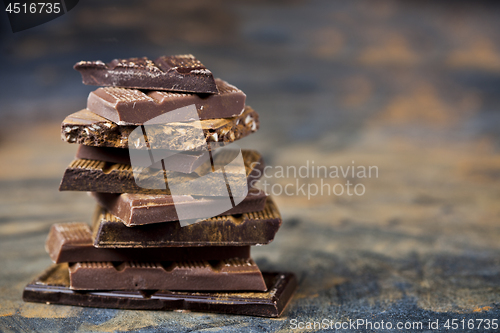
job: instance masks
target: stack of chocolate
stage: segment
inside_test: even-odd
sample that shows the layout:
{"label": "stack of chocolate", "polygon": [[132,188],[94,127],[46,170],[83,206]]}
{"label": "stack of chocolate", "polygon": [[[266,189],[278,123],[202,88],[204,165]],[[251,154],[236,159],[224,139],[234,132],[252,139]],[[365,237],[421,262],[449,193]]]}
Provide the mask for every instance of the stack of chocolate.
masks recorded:
{"label": "stack of chocolate", "polygon": [[135,309],[173,309],[230,313],[274,317],[280,315],[297,286],[292,273],[262,273],[250,256],[250,246],[267,244],[272,241],[282,222],[279,212],[270,197],[253,185],[261,175],[264,165],[261,157],[256,151],[235,149],[233,142],[256,131],[259,127],[258,114],[250,107],[245,105],[245,93],[222,80],[213,78],[213,74],[191,55],[161,57],[153,61],[146,58],[118,59],[106,64],[100,61],[80,62],[74,66],[82,75],[84,84],[104,86],[90,93],[86,109],[69,115],[62,123],[63,141],[79,144],[75,160],[66,169],[60,187],[61,191],[87,191],[98,203],[90,226],[85,223],[53,224],[45,247],[55,264],[25,288],[23,299],[30,301],[87,306]]}

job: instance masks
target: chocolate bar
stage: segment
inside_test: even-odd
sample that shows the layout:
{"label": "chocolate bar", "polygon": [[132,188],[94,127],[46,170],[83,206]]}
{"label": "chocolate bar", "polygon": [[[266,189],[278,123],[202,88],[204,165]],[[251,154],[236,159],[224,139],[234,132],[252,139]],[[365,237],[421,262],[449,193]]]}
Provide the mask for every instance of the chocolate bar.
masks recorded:
{"label": "chocolate bar", "polygon": [[218,93],[217,88],[212,73],[198,60],[192,55],[177,55],[173,56],[162,56],[153,61],[145,57],[124,59],[115,59],[107,64],[101,61],[81,61],[74,65],[74,68],[81,73],[84,84],[89,85],[121,87],[143,89],[151,89],[175,91],[199,93]]}
{"label": "chocolate bar", "polygon": [[[258,114],[250,107],[246,106],[244,112],[237,117],[205,120],[198,121],[203,131],[204,139],[199,137],[199,127],[193,123],[169,123],[155,126],[151,128],[151,133],[148,137],[150,146],[156,149],[166,149],[180,151],[194,151],[207,150],[206,143],[215,144],[226,144],[242,138],[258,130],[259,126]],[[62,124],[61,137],[63,141],[91,146],[122,148],[129,148],[128,136],[138,127],[133,125],[121,126],[86,109],[85,109],[72,114],[65,118]],[[144,142],[133,143],[130,148],[139,149],[149,149]],[[178,140],[171,140],[175,136]],[[167,132],[169,136],[163,135]]]}
{"label": "chocolate bar", "polygon": [[244,110],[246,96],[242,91],[222,80],[215,79],[219,94],[205,95],[158,91],[142,91],[135,89],[131,89],[112,87],[100,88],[90,93],[87,102],[87,109],[95,113],[120,125],[139,125],[143,124],[149,120],[165,113],[176,112],[183,112],[183,107],[194,104],[200,120],[223,118],[230,118],[240,115]]}
{"label": "chocolate bar", "polygon": [[102,262],[109,261],[113,262],[142,261],[147,260],[156,262],[165,261],[180,261],[221,260],[233,258],[237,258],[246,259],[250,258],[250,246],[226,246],[214,247],[210,246],[202,247],[184,247],[140,248],[133,249],[127,248],[114,249],[108,248],[97,248],[93,246],[92,232],[87,223],[61,223],[52,225],[48,237],[46,241],[45,248],[53,262],[57,263],[68,262]]}
{"label": "chocolate bar", "polygon": [[252,259],[231,258],[226,260],[214,261],[154,262],[80,262],[69,265],[70,288],[76,290],[184,290],[197,291],[204,290],[227,291],[245,290],[252,291],[266,291],[266,286],[259,268]]}
{"label": "chocolate bar", "polygon": [[[101,161],[81,159],[72,161],[65,171],[59,189],[61,191],[83,191],[113,193],[137,193],[150,194],[155,193],[171,195],[170,187],[175,186],[175,195],[220,196],[227,196],[228,192],[226,187],[219,184],[220,180],[220,172],[211,172],[211,167],[204,164],[205,170],[201,170],[196,174],[191,174],[147,168],[136,168],[135,171],[138,176],[134,179],[134,172],[131,165],[121,164],[114,164]],[[224,174],[228,182],[235,187],[244,186],[243,181],[249,185],[261,177],[264,166],[261,155],[255,151],[249,150],[243,150],[242,155],[245,167],[246,179],[238,168],[227,168]],[[203,174],[203,182],[193,185],[192,181],[200,179],[199,174]],[[232,156],[228,153],[228,162]],[[164,183],[167,178],[168,186]],[[138,186],[137,182],[144,186]]]}
{"label": "chocolate bar", "polygon": [[93,217],[93,228],[94,247],[115,248],[173,247],[220,246],[240,246],[268,244],[272,241],[282,222],[280,214],[271,198],[267,197],[265,208],[261,211],[236,215],[228,215],[215,217],[182,227],[178,221],[148,225],[129,227],[125,226],[118,218],[111,214],[103,208],[98,206]]}
{"label": "chocolate bar", "polygon": [[[174,204],[174,197],[167,195],[145,194],[133,194],[127,193],[121,194],[90,192],[99,204],[120,220],[127,226],[132,226],[174,221],[179,220],[176,208],[182,205],[187,213],[183,215],[183,219],[196,219],[212,217],[210,213],[210,207],[220,204],[220,198],[214,197],[194,197],[189,195],[181,196],[177,196]],[[220,213],[219,215],[232,215],[264,210],[266,196],[265,192],[255,188],[251,188],[246,198],[234,207],[229,210]]]}
{"label": "chocolate bar", "polygon": [[136,310],[181,310],[267,317],[279,317],[291,299],[297,286],[297,281],[293,273],[262,273],[268,290],[264,292],[215,292],[135,291],[75,291],[70,289],[68,264],[57,264],[50,267],[32,282],[25,287],[23,294],[23,301],[32,302],[104,308],[112,308]]}
{"label": "chocolate bar", "polygon": [[[182,152],[167,150],[162,150],[156,154],[167,157],[163,161],[163,165],[160,161],[149,166],[149,163],[144,163],[140,165],[141,160],[133,161],[140,166],[149,167],[158,169],[162,169],[164,165],[166,170],[188,173],[196,172],[196,169],[200,167],[203,163],[209,163],[210,159],[209,151],[189,152]],[[76,158],[102,161],[121,164],[131,164],[130,155],[129,150],[124,148],[96,147],[91,146],[79,145],[76,154]]]}

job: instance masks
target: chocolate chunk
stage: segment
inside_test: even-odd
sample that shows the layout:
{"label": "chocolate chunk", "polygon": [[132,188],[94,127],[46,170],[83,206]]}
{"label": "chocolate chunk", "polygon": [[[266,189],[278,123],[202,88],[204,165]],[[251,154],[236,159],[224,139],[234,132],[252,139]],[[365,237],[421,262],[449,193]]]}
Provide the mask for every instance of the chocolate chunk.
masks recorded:
{"label": "chocolate chunk", "polygon": [[264,292],[197,292],[153,291],[149,292],[141,291],[75,291],[70,289],[69,273],[67,264],[58,264],[50,267],[32,282],[25,287],[23,294],[23,301],[30,302],[47,303],[68,305],[137,310],[182,310],[267,317],[279,317],[289,302],[297,286],[296,277],[291,273],[262,273],[268,290]]}
{"label": "chocolate chunk", "polygon": [[226,260],[214,261],[157,262],[125,262],[121,263],[113,262],[82,262],[69,265],[70,283],[70,288],[77,290],[185,290],[196,291],[203,290],[226,291],[244,290],[265,291],[266,286],[259,268],[252,259],[231,258]]}
{"label": "chocolate chunk", "polygon": [[139,90],[113,87],[100,88],[90,93],[87,104],[87,109],[99,115],[120,125],[140,125],[155,117],[165,113],[176,112],[183,112],[183,107],[194,104],[197,110],[199,120],[236,117],[241,114],[244,110],[246,96],[242,91],[222,80],[216,79],[215,81],[219,90],[219,94],[207,95],[192,94],[161,91],[147,91],[143,92]]}
{"label": "chocolate chunk", "polygon": [[[149,163],[144,163],[140,165],[141,160],[133,161],[141,166],[160,169],[164,166],[166,170],[175,171],[185,173],[192,173],[204,163],[209,163],[210,157],[208,151],[190,152],[182,152],[167,150],[163,150],[154,153],[165,157],[162,165],[161,161],[149,166]],[[129,150],[124,148],[96,147],[91,146],[79,145],[76,154],[76,158],[81,159],[95,160],[121,164],[131,164]]]}
{"label": "chocolate chunk", "polygon": [[[228,196],[227,187],[220,185],[220,172],[211,172],[211,167],[205,164],[201,165],[206,169],[191,174],[147,168],[135,168],[135,172],[129,164],[114,164],[101,161],[81,159],[77,159],[72,162],[65,171],[59,189],[61,191],[85,191],[111,193],[149,193],[170,194],[170,187],[175,186],[175,195],[222,196]],[[226,168],[224,173],[228,183],[235,187],[242,186],[244,181],[249,186],[262,175],[264,165],[260,154],[251,150],[242,150],[242,156],[245,167],[246,179],[238,168]],[[194,187],[192,182],[200,179],[199,174],[203,174],[203,182],[197,182]],[[139,180],[141,185],[149,185],[141,187],[136,184]],[[233,157],[228,153],[228,162]],[[167,189],[165,183],[165,176],[168,182]],[[134,179],[134,173],[138,176]]]}
{"label": "chocolate chunk", "polygon": [[271,198],[267,197],[265,208],[261,211],[236,215],[228,215],[215,217],[182,227],[178,221],[131,227],[127,227],[117,218],[101,207],[97,207],[93,220],[93,230],[94,246],[98,247],[115,248],[171,247],[220,246],[239,246],[268,244],[272,241],[282,222],[280,214]]}
{"label": "chocolate chunk", "polygon": [[[96,199],[98,203],[123,222],[126,226],[132,226],[174,221],[179,220],[177,213],[178,206],[183,205],[188,215],[184,214],[183,219],[195,219],[212,217],[213,216],[210,212],[210,208],[219,204],[221,199],[217,197],[195,197],[188,195],[182,196],[178,196],[174,199],[171,195],[151,194],[131,194],[127,193],[121,194],[92,192],[92,196]],[[260,190],[252,188],[245,199],[229,210],[220,213],[219,215],[232,215],[258,211],[263,210],[266,202],[266,193]]]}
{"label": "chocolate chunk", "polygon": [[114,262],[137,261],[180,261],[221,260],[233,258],[239,258],[246,259],[250,258],[250,246],[187,247],[138,248],[134,249],[126,248],[115,249],[94,247],[91,229],[86,223],[63,223],[52,225],[45,246],[46,250],[49,254],[53,262],[57,263],[68,262],[98,262],[109,261]]}
{"label": "chocolate chunk", "polygon": [[82,74],[83,83],[87,85],[107,86],[131,88],[164,90],[175,91],[199,93],[218,93],[217,88],[212,73],[198,60],[192,55],[177,55],[175,56],[163,56],[158,58],[154,62],[145,57],[124,59],[116,59],[106,64],[101,61],[81,61],[74,65],[74,68]]}
{"label": "chocolate chunk", "polygon": [[[259,126],[258,114],[250,107],[246,106],[244,112],[237,117],[205,120],[199,121],[204,135],[204,140],[200,140],[198,133],[198,127],[191,123],[172,123],[155,126],[148,137],[150,145],[156,149],[165,149],[181,151],[196,150],[206,150],[206,143],[227,144],[246,136],[258,130]],[[67,116],[62,124],[61,137],[63,141],[91,146],[122,148],[129,148],[128,138],[131,132],[135,130],[137,126],[121,126],[85,109]],[[133,144],[130,148],[139,149],[147,149],[147,145],[140,141],[137,145]],[[154,135],[169,133],[168,140],[165,140],[165,135]],[[177,136],[177,140],[170,139]]]}

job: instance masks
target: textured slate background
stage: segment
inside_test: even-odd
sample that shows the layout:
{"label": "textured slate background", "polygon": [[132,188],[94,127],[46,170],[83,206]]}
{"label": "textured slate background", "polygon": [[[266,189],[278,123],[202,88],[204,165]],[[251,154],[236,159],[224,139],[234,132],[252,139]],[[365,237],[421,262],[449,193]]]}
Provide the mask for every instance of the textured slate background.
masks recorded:
{"label": "textured slate background", "polygon": [[[291,319],[302,321],[363,319],[396,322],[500,317],[500,8],[497,2],[432,1],[360,1],[347,3],[328,1],[229,2],[83,1],[68,14],[42,26],[13,35],[2,13],[0,70],[0,332],[105,331],[288,331]],[[261,151],[269,165],[300,167],[308,162],[327,166],[378,165],[379,177],[368,179],[324,179],[330,185],[349,181],[362,184],[367,188],[364,196],[276,196],[285,221],[273,244],[253,249],[253,255],[261,269],[294,271],[300,279],[300,287],[284,315],[277,319],[190,313],[122,311],[22,303],[22,287],[51,263],[42,245],[52,222],[89,221],[94,202],[84,193],[60,193],[56,190],[63,171],[72,158],[76,147],[59,141],[59,124],[64,116],[84,107],[88,93],[95,88],[82,85],[79,74],[70,68],[76,61],[147,55],[152,56],[190,52],[200,58],[213,72],[247,92],[247,102],[261,115],[261,131],[241,141],[241,145]],[[295,184],[295,178],[266,179],[273,184]],[[320,178],[300,180],[301,184],[320,184]]]}

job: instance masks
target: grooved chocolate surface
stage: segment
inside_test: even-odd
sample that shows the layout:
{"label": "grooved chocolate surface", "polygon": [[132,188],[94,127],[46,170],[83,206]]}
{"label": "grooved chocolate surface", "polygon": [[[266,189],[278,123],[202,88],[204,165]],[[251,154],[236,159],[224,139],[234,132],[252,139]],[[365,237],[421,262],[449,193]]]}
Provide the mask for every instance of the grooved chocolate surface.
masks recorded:
{"label": "grooved chocolate surface", "polygon": [[246,96],[242,91],[220,79],[215,80],[219,93],[217,94],[206,95],[173,92],[161,91],[141,91],[136,89],[132,89],[113,87],[108,87],[100,88],[90,93],[87,102],[87,109],[120,125],[140,125],[155,117],[165,113],[176,112],[182,112],[182,110],[176,110],[194,103],[200,120],[208,119],[229,118],[240,115],[244,110]]}
{"label": "grooved chocolate surface", "polygon": [[[81,159],[72,161],[65,171],[59,189],[61,191],[85,191],[111,193],[150,193],[171,194],[169,189],[151,189],[139,187],[136,183],[131,165],[109,163],[101,161]],[[165,184],[165,176],[170,184],[176,184],[176,194],[207,196],[228,196],[227,188],[219,186],[220,178],[218,173],[210,172],[210,166],[204,164],[205,169],[198,172],[204,175],[205,182],[195,187],[188,182],[198,179],[199,175],[194,173],[188,174],[172,171],[167,171],[152,169],[141,174],[140,180],[153,186]],[[250,189],[251,182],[261,177],[264,166],[261,155],[257,151],[247,150],[242,150],[242,154],[246,173],[246,184]],[[229,168],[224,169],[228,181],[235,185],[242,186],[244,180],[239,172],[239,168]],[[229,159],[235,157],[229,152],[223,152]],[[145,169],[137,167],[136,171],[140,172]]]}
{"label": "grooved chocolate surface", "polygon": [[[190,151],[206,150],[206,143],[215,144],[226,144],[242,138],[258,130],[259,126],[258,114],[250,106],[245,106],[244,112],[238,116],[230,118],[211,119],[199,121],[206,140],[201,140],[198,134],[199,128],[191,123],[169,123],[148,128],[148,136],[149,144],[156,149],[166,149],[182,151]],[[61,137],[63,141],[91,146],[122,148],[129,148],[128,136],[138,126],[132,125],[121,126],[86,109],[84,109],[66,117],[61,126]],[[137,149],[148,149],[144,142],[133,142],[131,148]],[[171,140],[175,136],[179,140]],[[167,136],[162,133],[167,133]]]}
{"label": "grooved chocolate surface", "polygon": [[[207,208],[220,205],[220,198],[214,197],[195,197],[188,195],[175,197],[175,205],[172,196],[160,194],[132,194],[128,193],[120,194],[92,192],[92,196],[96,199],[98,203],[123,222],[126,226],[132,226],[174,221],[179,220],[175,207],[181,205],[185,207],[183,219],[194,219],[210,217],[214,215],[207,215]],[[264,210],[266,196],[265,192],[255,188],[251,188],[246,198],[228,211],[222,213],[219,215],[231,215]]]}
{"label": "grooved chocolate surface", "polygon": [[94,247],[93,242],[92,232],[88,224],[79,222],[73,223],[60,223],[52,225],[44,247],[49,254],[53,262],[57,263],[68,262],[96,262],[109,261],[114,262],[137,261],[184,261],[191,260],[195,261],[204,260],[220,260],[234,258],[239,258],[246,259],[250,258],[250,246],[190,247],[134,248],[136,249],[124,248],[117,249],[105,248],[98,248]]}
{"label": "grooved chocolate surface", "polygon": [[183,310],[268,317],[279,317],[291,299],[297,286],[295,275],[291,273],[262,273],[268,290],[264,292],[200,292],[172,291],[164,290],[147,292],[143,291],[76,291],[70,289],[68,264],[57,264],[51,266],[37,278],[24,288],[23,300],[27,302],[33,302],[96,307],[144,310]]}
{"label": "grooved chocolate surface", "polygon": [[107,86],[146,89],[151,89],[177,91],[199,93],[218,93],[217,88],[212,73],[197,59],[193,55],[189,55],[162,56],[153,61],[146,57],[123,59],[115,59],[108,63],[100,61],[81,61],[74,65],[74,69],[80,72],[82,76],[83,83],[87,85]]}
{"label": "grooved chocolate surface", "polygon": [[265,208],[261,211],[236,215],[228,215],[215,217],[196,223],[181,227],[178,221],[158,224],[129,227],[125,226],[119,219],[102,208],[98,206],[94,214],[93,223],[94,247],[118,248],[166,247],[201,246],[237,246],[267,244],[273,240],[282,222],[280,214],[271,198],[267,197]]}
{"label": "grooved chocolate surface", "polygon": [[[161,170],[164,166],[166,170],[182,172],[183,173],[189,173],[193,172],[202,164],[210,161],[210,156],[208,151],[190,152],[180,152],[168,150],[163,150],[157,154],[167,157],[163,159],[163,165],[160,161],[150,166]],[[121,164],[131,164],[129,149],[123,148],[97,147],[90,146],[79,145],[75,157],[79,159],[85,159],[102,161]],[[145,163],[141,166],[148,166],[150,165]],[[142,162],[140,159],[134,163]]]}
{"label": "grooved chocolate surface", "polygon": [[187,290],[191,291],[208,290],[222,291],[235,290],[265,291],[266,287],[260,270],[252,259],[231,258],[217,261],[191,261],[171,262],[125,262],[121,263],[103,262],[80,262],[69,265],[70,288],[80,290]]}

